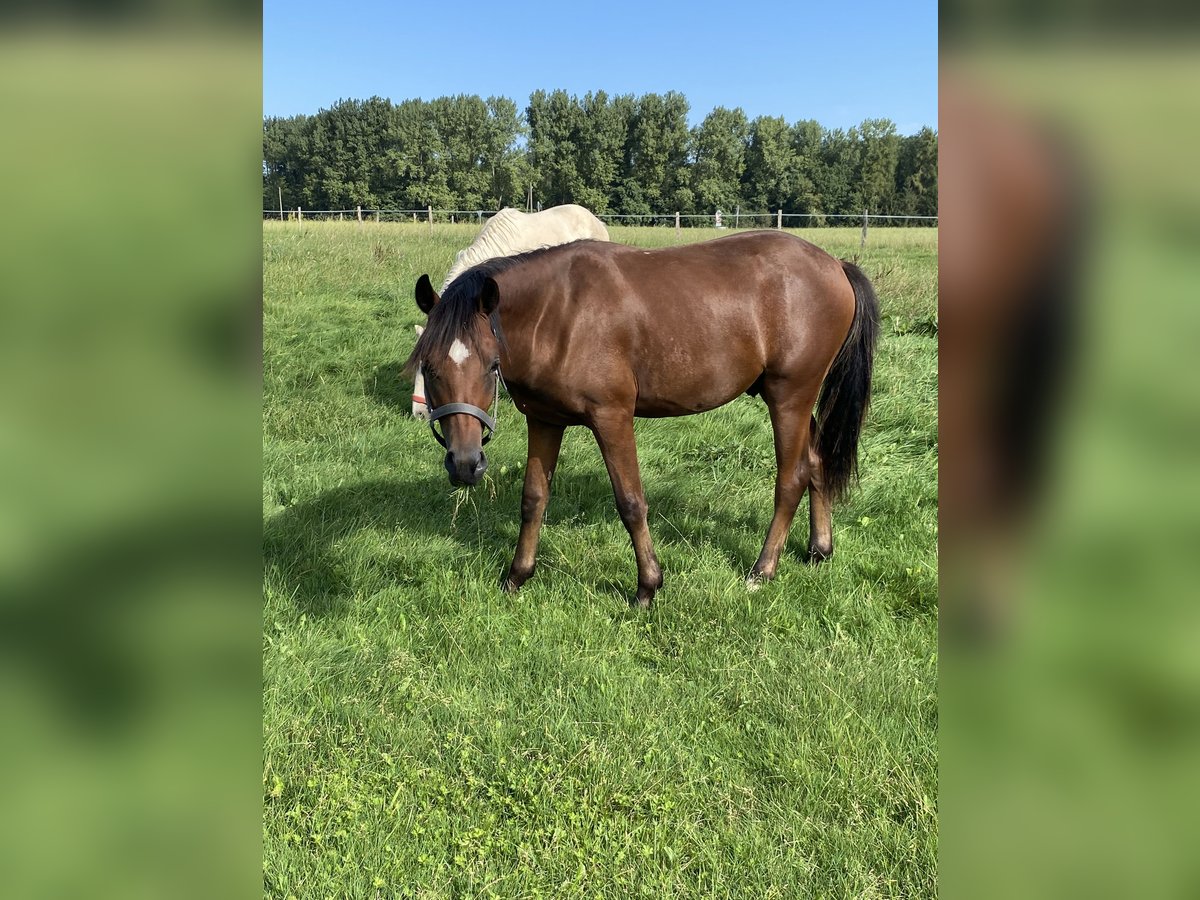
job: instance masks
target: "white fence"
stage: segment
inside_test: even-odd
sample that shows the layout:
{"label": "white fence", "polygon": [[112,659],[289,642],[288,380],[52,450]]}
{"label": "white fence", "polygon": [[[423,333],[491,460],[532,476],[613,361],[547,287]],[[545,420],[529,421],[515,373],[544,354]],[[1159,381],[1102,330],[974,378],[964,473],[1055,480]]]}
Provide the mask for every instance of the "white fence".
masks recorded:
{"label": "white fence", "polygon": [[[770,212],[746,213],[736,210],[732,212],[719,211],[712,214],[596,214],[605,223],[653,226],[739,228],[786,227],[861,226],[865,231],[870,223],[906,224],[914,226],[937,227],[938,217],[872,214],[868,212],[839,214]],[[483,224],[486,219],[496,214],[496,210],[424,209],[372,209],[358,207],[341,210],[307,210],[302,208],[263,210],[263,220],[346,220],[364,222],[406,222],[419,223],[450,222]]]}

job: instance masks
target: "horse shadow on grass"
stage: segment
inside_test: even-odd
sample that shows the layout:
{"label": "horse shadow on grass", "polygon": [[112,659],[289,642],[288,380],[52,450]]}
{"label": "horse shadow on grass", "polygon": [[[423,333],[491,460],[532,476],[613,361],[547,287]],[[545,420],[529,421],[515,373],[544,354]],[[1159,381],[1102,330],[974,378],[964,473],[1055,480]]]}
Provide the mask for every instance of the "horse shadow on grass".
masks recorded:
{"label": "horse shadow on grass", "polygon": [[[520,517],[521,479],[519,471],[496,477],[491,487],[479,486],[456,514],[456,499],[443,476],[370,480],[329,489],[312,500],[285,506],[264,524],[264,566],[268,584],[291,599],[296,611],[314,618],[343,616],[354,602],[390,588],[410,586],[416,596],[430,593],[419,589],[456,568],[491,566],[492,572],[464,572],[464,583],[486,576],[496,592],[515,546]],[[771,511],[764,508],[761,522],[727,521],[727,517],[702,519],[694,514],[707,506],[702,492],[684,494],[675,486],[650,481],[645,486],[651,510],[661,510],[667,521],[652,515],[651,526],[660,555],[668,547],[677,556],[701,545],[716,546],[731,562],[731,575],[744,573],[754,559]],[[618,520],[610,486],[603,472],[560,470],[555,479],[545,525],[558,529],[571,529],[576,521]],[[635,561],[627,539],[621,539],[621,551],[628,554],[628,569],[588,585],[590,589],[628,601],[636,586]],[[690,509],[692,525],[680,529],[668,522]],[[554,571],[542,566],[533,579],[556,577]]]}
{"label": "horse shadow on grass", "polygon": [[[447,497],[446,479],[428,476],[404,480],[374,479],[332,488],[313,499],[288,505],[266,521],[264,528],[264,565],[267,582],[292,597],[296,609],[312,618],[343,615],[354,596],[365,596],[388,585],[420,585],[430,577],[430,563],[440,560],[451,566],[468,548],[452,524],[453,501]],[[498,554],[509,539],[499,529],[472,529],[466,534],[473,549]]]}
{"label": "horse shadow on grass", "polygon": [[[491,565],[493,572],[463,572],[464,582],[486,575],[496,591],[514,551],[520,520],[522,471],[515,467],[504,475],[493,471],[489,485],[474,488],[467,500],[453,494],[439,466],[435,473],[394,479],[374,479],[332,488],[308,501],[285,505],[264,526],[264,574],[273,588],[292,598],[294,607],[311,618],[343,615],[354,601],[389,588],[410,586],[417,597],[441,592],[420,591],[429,581],[442,578],[448,569]],[[643,483],[651,513],[650,528],[660,555],[685,556],[701,547],[716,547],[730,562],[731,576],[744,575],[756,557],[772,511],[769,505],[753,516],[712,515],[710,498],[699,484],[692,490],[686,470],[660,474],[643,468]],[[591,461],[576,452],[565,455],[555,475],[545,523],[552,528],[570,530],[576,522],[619,521],[611,488],[595,445]],[[406,415],[411,411],[412,380],[401,359],[380,363],[363,381],[364,394],[383,406]],[[621,549],[627,556],[627,568],[586,585],[589,589],[628,600],[636,588],[636,565],[628,539],[621,539]],[[542,564],[534,579],[555,577],[553,570]],[[505,411],[510,422],[520,421],[514,408]],[[524,440],[512,455],[524,458]],[[429,453],[438,455],[431,441]],[[763,475],[770,482],[773,470]]]}
{"label": "horse shadow on grass", "polygon": [[370,376],[363,379],[364,394],[385,407],[407,413],[411,412],[414,379],[406,370],[405,361],[393,361],[378,365]]}

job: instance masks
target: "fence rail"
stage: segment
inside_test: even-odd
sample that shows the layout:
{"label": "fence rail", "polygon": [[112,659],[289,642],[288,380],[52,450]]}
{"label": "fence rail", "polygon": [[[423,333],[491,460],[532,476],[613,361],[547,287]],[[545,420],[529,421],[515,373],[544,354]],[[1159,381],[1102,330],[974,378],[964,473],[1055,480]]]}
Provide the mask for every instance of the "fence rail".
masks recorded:
{"label": "fence rail", "polygon": [[[864,229],[871,223],[912,223],[918,226],[937,227],[939,216],[927,216],[878,214],[868,212],[835,214],[819,213],[789,213],[778,210],[774,212],[747,213],[738,211],[703,214],[660,213],[636,214],[596,214],[605,223],[646,225],[664,227],[701,226],[724,228],[759,227],[764,223],[778,227],[801,227],[805,224],[817,226],[841,223],[850,227],[861,225]],[[362,222],[387,222],[410,221],[414,223],[455,222],[481,224],[496,214],[497,210],[435,209],[381,209],[357,207],[337,210],[310,210],[299,208],[263,209],[263,220],[350,220]]]}

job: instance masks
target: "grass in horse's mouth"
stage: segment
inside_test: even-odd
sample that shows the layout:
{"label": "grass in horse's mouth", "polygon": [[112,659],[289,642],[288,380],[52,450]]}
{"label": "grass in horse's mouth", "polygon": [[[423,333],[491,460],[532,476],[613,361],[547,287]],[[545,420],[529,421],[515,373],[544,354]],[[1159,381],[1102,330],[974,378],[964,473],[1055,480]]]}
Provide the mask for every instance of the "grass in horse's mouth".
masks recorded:
{"label": "grass in horse's mouth", "polygon": [[451,526],[455,525],[459,511],[463,505],[470,504],[473,510],[478,510],[475,498],[476,488],[486,486],[488,493],[488,500],[493,501],[497,498],[495,483],[490,473],[485,472],[481,484],[474,487],[461,486],[453,489],[452,494],[454,504],[451,517]]}

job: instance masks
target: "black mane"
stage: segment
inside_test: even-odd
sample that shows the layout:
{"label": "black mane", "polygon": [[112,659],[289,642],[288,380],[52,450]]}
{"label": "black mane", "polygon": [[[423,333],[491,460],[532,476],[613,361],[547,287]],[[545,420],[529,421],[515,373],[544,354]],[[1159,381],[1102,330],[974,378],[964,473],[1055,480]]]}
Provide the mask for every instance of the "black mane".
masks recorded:
{"label": "black mane", "polygon": [[[479,313],[478,300],[486,279],[530,260],[572,244],[591,243],[590,238],[568,244],[542,248],[510,256],[491,259],[467,269],[448,285],[440,301],[429,314],[427,323],[406,364],[406,369],[412,373],[422,358],[435,357],[446,354],[456,339],[474,345],[474,319]],[[502,347],[506,346],[497,311],[489,317],[490,328]]]}

